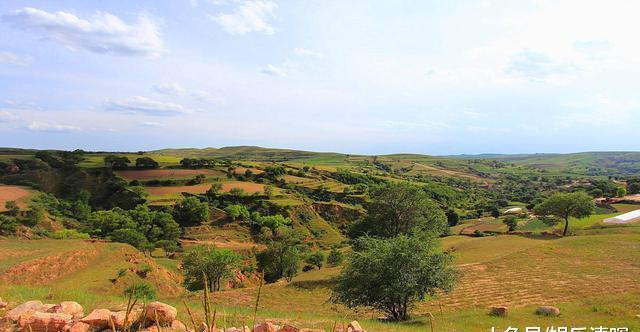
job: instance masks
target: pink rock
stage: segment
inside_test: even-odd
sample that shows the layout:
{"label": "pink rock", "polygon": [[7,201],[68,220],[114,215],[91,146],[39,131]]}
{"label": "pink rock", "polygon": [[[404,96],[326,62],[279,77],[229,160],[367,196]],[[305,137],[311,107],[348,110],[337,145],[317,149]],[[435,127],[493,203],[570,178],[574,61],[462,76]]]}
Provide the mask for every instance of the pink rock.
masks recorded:
{"label": "pink rock", "polygon": [[106,309],[95,309],[87,316],[79,320],[89,325],[93,328],[102,330],[110,327],[110,319],[112,312]]}
{"label": "pink rock", "polygon": [[185,324],[178,320],[173,320],[170,325],[172,331],[187,331]]}
{"label": "pink rock", "polygon": [[300,329],[297,328],[293,326],[286,324],[277,332],[300,332]]}
{"label": "pink rock", "polygon": [[76,302],[70,301],[64,301],[59,304],[55,305],[47,310],[47,312],[52,313],[62,313],[71,315],[75,319],[79,318],[84,316],[84,310],[82,306]]}
{"label": "pink rock", "polygon": [[364,330],[357,321],[353,320],[347,327],[347,332],[364,332]]}
{"label": "pink rock", "polygon": [[16,322],[22,317],[26,319],[35,312],[42,311],[43,307],[43,303],[40,301],[34,300],[36,301],[29,301],[22,304],[14,308],[5,314],[5,318],[11,321]]}
{"label": "pink rock", "polygon": [[155,323],[157,318],[158,323],[162,325],[165,324],[169,324],[177,318],[177,309],[169,305],[159,302],[152,302],[146,306],[145,315],[146,320]]}
{"label": "pink rock", "polygon": [[279,329],[279,327],[269,322],[267,322],[254,326],[253,331],[254,332],[277,332]]}
{"label": "pink rock", "polygon": [[90,325],[82,322],[76,322],[71,325],[68,331],[69,332],[89,332],[90,328]]}
{"label": "pink rock", "polygon": [[22,331],[37,332],[50,332],[63,331],[65,326],[71,321],[72,317],[71,315],[60,313],[52,313],[36,312],[26,319],[20,319],[19,325]]}
{"label": "pink rock", "polygon": [[128,317],[126,311],[111,312],[111,318],[113,322],[116,329],[121,329],[125,327],[125,318],[128,326],[135,322],[139,319],[141,315],[141,311],[135,310],[129,311]]}

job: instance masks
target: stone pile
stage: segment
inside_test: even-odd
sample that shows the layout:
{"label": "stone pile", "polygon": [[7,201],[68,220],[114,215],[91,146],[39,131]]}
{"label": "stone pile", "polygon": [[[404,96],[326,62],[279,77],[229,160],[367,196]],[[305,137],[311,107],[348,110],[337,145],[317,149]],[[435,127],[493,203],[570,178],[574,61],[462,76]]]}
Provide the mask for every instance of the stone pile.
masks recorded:
{"label": "stone pile", "polygon": [[[177,308],[160,302],[153,302],[146,305],[136,307],[129,311],[114,311],[107,309],[95,309],[85,316],[83,307],[76,302],[67,301],[56,304],[45,304],[40,301],[35,300],[23,303],[6,312],[0,320],[0,332],[112,332],[123,331],[128,327],[130,331],[155,332],[321,332],[325,330],[298,328],[287,324],[280,326],[270,322],[266,322],[256,325],[252,329],[247,326],[239,328],[234,327],[209,329],[204,323],[195,331],[177,319]],[[352,321],[344,331],[340,327],[336,332],[365,332],[357,321]],[[0,309],[4,309],[9,305],[0,299]]]}

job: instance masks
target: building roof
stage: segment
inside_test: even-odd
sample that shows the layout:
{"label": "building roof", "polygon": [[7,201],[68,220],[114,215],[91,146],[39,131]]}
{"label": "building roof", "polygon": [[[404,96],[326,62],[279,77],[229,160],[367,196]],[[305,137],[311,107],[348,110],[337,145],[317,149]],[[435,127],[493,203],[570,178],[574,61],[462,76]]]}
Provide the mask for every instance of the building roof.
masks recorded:
{"label": "building roof", "polygon": [[615,217],[605,219],[603,222],[608,223],[627,223],[640,220],[640,208],[639,210],[635,210],[630,212],[619,215]]}

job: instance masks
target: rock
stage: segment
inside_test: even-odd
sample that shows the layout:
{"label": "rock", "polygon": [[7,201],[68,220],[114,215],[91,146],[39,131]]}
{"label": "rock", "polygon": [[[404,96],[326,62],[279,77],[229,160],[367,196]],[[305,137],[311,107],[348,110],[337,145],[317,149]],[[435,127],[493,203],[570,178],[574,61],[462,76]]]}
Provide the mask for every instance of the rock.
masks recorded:
{"label": "rock", "polygon": [[254,325],[253,332],[278,332],[279,328],[278,326],[273,324],[270,322],[266,322],[255,326]]}
{"label": "rock", "polygon": [[141,315],[141,311],[131,310],[127,318],[127,312],[125,311],[111,312],[110,316],[113,322],[116,329],[123,329],[125,326],[125,317],[127,321],[126,325],[130,325],[135,322],[139,319]]}
{"label": "rock", "polygon": [[560,315],[560,309],[556,307],[552,306],[541,306],[537,308],[536,313],[536,314],[550,316],[556,316]]}
{"label": "rock", "polygon": [[364,330],[357,321],[352,321],[347,327],[347,332],[364,332]]}
{"label": "rock", "polygon": [[105,309],[95,309],[87,316],[79,320],[89,325],[93,328],[100,330],[102,330],[110,327],[110,318],[112,314],[111,310]]}
{"label": "rock", "polygon": [[157,326],[153,325],[148,327],[141,331],[146,332],[160,332],[159,328]]}
{"label": "rock", "polygon": [[3,301],[1,297],[0,300],[0,309],[5,309],[8,305],[8,303]]}
{"label": "rock", "polygon": [[26,319],[20,319],[19,325],[22,331],[37,332],[48,332],[63,331],[64,327],[72,320],[72,316],[67,314],[61,313],[57,313],[35,312]]}
{"label": "rock", "polygon": [[90,325],[79,321],[74,323],[70,326],[70,327],[67,332],[89,332],[90,328]]}
{"label": "rock", "polygon": [[286,324],[277,332],[298,332],[301,330],[293,326]]}
{"label": "rock", "polygon": [[175,331],[187,331],[186,325],[180,321],[178,320],[173,320],[170,325],[171,329]]}
{"label": "rock", "polygon": [[508,312],[508,307],[504,306],[494,306],[490,308],[490,315],[502,317],[506,316]]}
{"label": "rock", "polygon": [[159,302],[152,302],[146,306],[145,317],[148,321],[156,323],[156,314],[158,323],[162,325],[165,324],[170,324],[174,320],[176,320],[177,314],[177,309],[169,305]]}
{"label": "rock", "polygon": [[29,301],[22,304],[14,308],[5,314],[5,318],[11,321],[16,322],[23,316],[26,318],[36,312],[42,311],[43,307],[43,302],[35,300],[33,301]]}
{"label": "rock", "polygon": [[82,306],[76,302],[70,301],[64,301],[59,304],[55,305],[47,310],[46,312],[53,313],[62,313],[71,315],[75,320],[84,316],[84,310]]}

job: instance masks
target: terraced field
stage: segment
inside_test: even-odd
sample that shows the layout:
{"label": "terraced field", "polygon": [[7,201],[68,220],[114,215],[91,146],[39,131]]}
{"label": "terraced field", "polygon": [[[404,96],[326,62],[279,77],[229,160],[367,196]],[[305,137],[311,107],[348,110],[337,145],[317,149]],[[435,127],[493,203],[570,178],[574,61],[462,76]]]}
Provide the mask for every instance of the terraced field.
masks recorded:
{"label": "terraced field", "polygon": [[18,186],[0,185],[0,212],[6,211],[5,204],[9,201],[16,201],[21,209],[26,208],[28,199],[31,194],[31,190],[23,187]]}
{"label": "terraced field", "polygon": [[202,174],[212,177],[221,177],[225,176],[225,173],[221,171],[209,169],[151,169],[149,170],[124,170],[116,172],[118,175],[128,180],[138,180],[161,179],[182,179],[191,178],[197,175]]}

